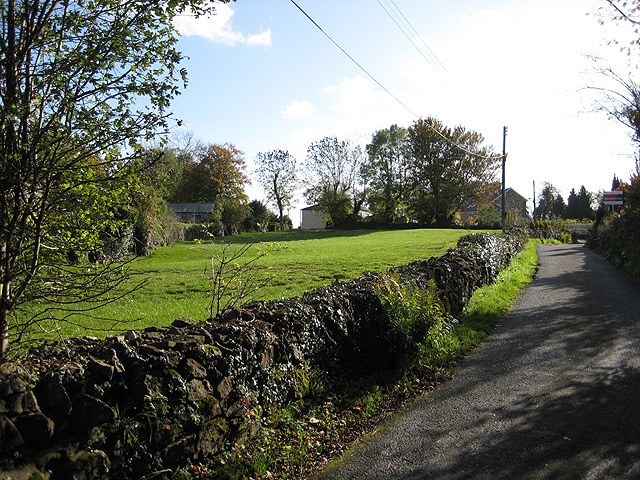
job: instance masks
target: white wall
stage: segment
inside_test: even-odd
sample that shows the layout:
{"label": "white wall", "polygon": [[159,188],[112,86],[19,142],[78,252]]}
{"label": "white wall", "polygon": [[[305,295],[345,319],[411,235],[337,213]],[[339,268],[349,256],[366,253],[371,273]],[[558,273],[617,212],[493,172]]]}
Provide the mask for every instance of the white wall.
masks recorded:
{"label": "white wall", "polygon": [[326,228],[326,225],[322,215],[315,210],[309,209],[301,210],[301,218],[300,229],[322,229]]}

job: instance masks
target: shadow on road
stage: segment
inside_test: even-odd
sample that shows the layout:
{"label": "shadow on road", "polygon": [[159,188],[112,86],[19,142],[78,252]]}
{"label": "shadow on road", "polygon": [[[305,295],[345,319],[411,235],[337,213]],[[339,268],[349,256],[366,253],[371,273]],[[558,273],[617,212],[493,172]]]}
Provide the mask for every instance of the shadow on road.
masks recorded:
{"label": "shadow on road", "polygon": [[602,257],[580,246],[543,246],[539,248],[541,267],[538,275],[517,302],[512,311],[489,339],[463,362],[452,380],[412,406],[402,417],[384,429],[385,433],[372,439],[355,452],[345,469],[322,478],[376,479],[381,478],[433,479],[455,479],[640,478],[640,292]]}
{"label": "shadow on road", "polygon": [[432,464],[426,469],[418,468],[408,472],[406,478],[414,479],[433,478],[463,479],[470,478],[489,478],[509,480],[516,478],[640,478],[640,423],[638,415],[629,415],[639,410],[640,374],[636,369],[627,368],[623,370],[599,369],[597,377],[584,382],[572,381],[552,392],[526,398],[500,414],[516,425],[505,430],[495,429],[495,433],[481,448],[463,443],[455,445],[451,452],[453,462],[448,462],[445,469],[434,469]]}

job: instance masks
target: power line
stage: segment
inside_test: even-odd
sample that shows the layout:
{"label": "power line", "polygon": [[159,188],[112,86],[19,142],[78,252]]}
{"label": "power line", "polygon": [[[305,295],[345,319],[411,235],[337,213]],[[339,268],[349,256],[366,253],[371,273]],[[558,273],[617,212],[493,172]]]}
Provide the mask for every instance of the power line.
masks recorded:
{"label": "power line", "polygon": [[406,23],[411,29],[420,42],[431,55],[444,71],[446,72],[447,70],[443,63],[442,63],[437,56],[428,45],[424,39],[422,35],[419,34],[404,14],[397,5],[394,0],[389,0],[394,7],[397,11],[402,17]]}
{"label": "power line", "polygon": [[420,117],[405,104],[383,85],[359,63],[341,46],[308,14],[297,4],[295,0],[290,0],[313,24],[339,49],[357,66],[373,81],[389,95],[393,98],[404,108],[415,117],[418,118]]}
{"label": "power line", "polygon": [[[388,9],[380,0],[377,0],[378,3],[389,17],[403,34],[435,71],[442,71],[447,72],[446,68],[431,49],[426,43],[394,1],[390,0],[391,5],[387,2]],[[415,37],[421,45],[419,45],[414,41],[407,28],[407,27],[412,31]]]}
{"label": "power line", "polygon": [[[331,42],[373,81],[384,91],[406,110],[413,115],[417,119],[422,118],[418,115],[396,96],[382,84],[358,62],[335,40],[294,0],[290,0],[298,10],[322,32]],[[482,155],[476,152],[471,151],[450,139],[436,128],[430,125],[427,125],[433,132],[455,147],[468,154],[478,158],[493,159],[502,158],[502,155]]]}
{"label": "power line", "polygon": [[398,28],[405,36],[421,55],[425,60],[434,70],[438,70],[437,66],[432,60],[427,57],[423,51],[413,40],[410,36],[405,29],[391,13],[383,4],[380,0],[377,0],[378,3],[387,14],[389,17],[395,24]]}

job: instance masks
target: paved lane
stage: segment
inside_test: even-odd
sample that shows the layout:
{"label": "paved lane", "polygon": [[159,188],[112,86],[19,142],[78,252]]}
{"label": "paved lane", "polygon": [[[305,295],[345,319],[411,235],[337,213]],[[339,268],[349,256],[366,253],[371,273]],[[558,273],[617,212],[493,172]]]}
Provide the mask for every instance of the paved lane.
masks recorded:
{"label": "paved lane", "polygon": [[397,416],[377,433],[359,444],[347,458],[318,475],[317,479],[535,479],[544,478],[591,479],[640,478],[640,291],[627,281],[601,257],[578,245],[539,246],[540,268],[538,275],[521,296],[512,311],[488,341],[472,353],[457,370],[453,379]]}

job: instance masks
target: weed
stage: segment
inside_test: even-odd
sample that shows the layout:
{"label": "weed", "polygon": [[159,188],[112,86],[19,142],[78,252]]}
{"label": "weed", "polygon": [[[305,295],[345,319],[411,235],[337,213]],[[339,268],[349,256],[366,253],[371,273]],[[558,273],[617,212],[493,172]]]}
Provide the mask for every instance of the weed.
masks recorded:
{"label": "weed", "polygon": [[437,288],[434,281],[430,280],[427,288],[418,288],[414,286],[400,283],[397,277],[390,275],[382,275],[381,280],[375,287],[387,310],[395,337],[399,339],[408,353],[410,363],[432,368],[442,367],[447,361],[450,341],[449,337],[453,326],[457,322],[446,313],[444,307],[437,294]]}
{"label": "weed", "polygon": [[[153,439],[154,434],[158,432],[160,428],[160,418],[168,413],[168,399],[162,395],[150,396],[152,395],[145,395],[144,400],[145,410],[138,415],[141,418],[146,421],[149,431],[149,435],[148,442],[151,443]],[[137,440],[134,434],[133,439]]]}
{"label": "weed", "polygon": [[214,235],[209,233],[210,239],[210,244],[207,248],[202,242],[198,242],[198,248],[206,248],[211,254],[211,268],[209,273],[211,301],[207,308],[210,318],[214,318],[218,314],[239,305],[247,298],[268,285],[275,276],[269,272],[265,274],[262,268],[258,268],[257,261],[281,247],[277,242],[266,244],[260,242],[260,248],[255,256],[249,256],[248,252],[258,242],[247,243],[238,248],[231,248],[230,244],[222,242],[216,243]]}

